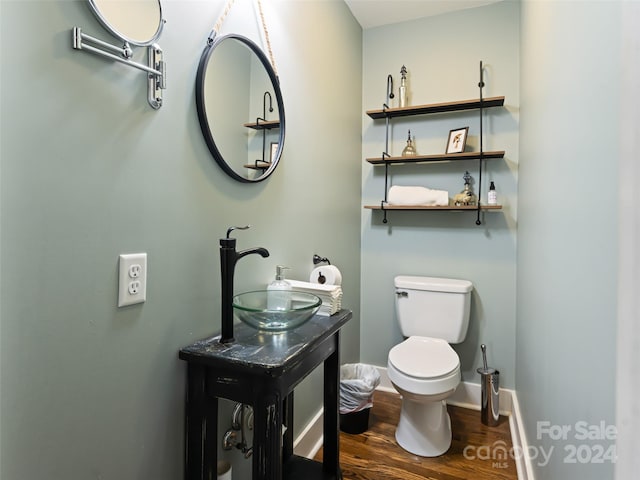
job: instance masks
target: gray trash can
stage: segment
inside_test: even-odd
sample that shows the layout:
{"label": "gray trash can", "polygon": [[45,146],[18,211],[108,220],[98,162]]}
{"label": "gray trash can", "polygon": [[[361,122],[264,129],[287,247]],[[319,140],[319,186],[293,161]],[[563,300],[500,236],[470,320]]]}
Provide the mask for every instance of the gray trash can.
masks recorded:
{"label": "gray trash can", "polygon": [[340,430],[347,433],[356,434],[363,433],[368,429],[370,408],[373,406],[373,394],[380,381],[380,375],[376,367],[364,364],[346,364],[341,366],[340,373]]}

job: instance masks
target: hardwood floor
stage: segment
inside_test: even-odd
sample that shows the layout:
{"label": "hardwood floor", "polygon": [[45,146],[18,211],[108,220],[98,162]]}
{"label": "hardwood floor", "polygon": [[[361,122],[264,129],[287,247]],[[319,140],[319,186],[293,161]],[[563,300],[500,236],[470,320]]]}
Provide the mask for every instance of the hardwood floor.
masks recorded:
{"label": "hardwood floor", "polygon": [[[504,480],[517,480],[515,461],[507,453],[512,447],[508,418],[500,416],[500,424],[494,427],[484,426],[480,420],[480,412],[462,408],[449,406],[453,434],[452,445],[448,452],[439,457],[433,458],[418,457],[403,450],[395,441],[395,429],[399,419],[401,400],[398,394],[376,391],[370,415],[369,428],[365,433],[353,435],[340,432],[340,459],[344,480]],[[322,460],[322,449],[314,458]]]}

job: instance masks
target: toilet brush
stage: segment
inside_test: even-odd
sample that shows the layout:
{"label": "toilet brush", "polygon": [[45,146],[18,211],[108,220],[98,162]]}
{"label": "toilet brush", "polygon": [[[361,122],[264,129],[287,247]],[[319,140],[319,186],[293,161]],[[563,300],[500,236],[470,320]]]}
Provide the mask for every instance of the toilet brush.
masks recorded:
{"label": "toilet brush", "polygon": [[487,359],[486,356],[486,346],[485,344],[481,344],[481,349],[483,361],[484,373],[488,373]]}

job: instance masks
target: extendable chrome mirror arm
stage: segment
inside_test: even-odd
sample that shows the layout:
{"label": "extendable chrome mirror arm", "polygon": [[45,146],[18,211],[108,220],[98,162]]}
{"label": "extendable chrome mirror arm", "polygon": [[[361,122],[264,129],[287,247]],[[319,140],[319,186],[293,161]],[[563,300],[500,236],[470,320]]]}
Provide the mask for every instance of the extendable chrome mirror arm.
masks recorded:
{"label": "extendable chrome mirror arm", "polygon": [[124,64],[146,72],[148,76],[148,103],[155,109],[159,109],[162,105],[162,90],[166,88],[166,66],[163,55],[162,49],[156,44],[148,45],[148,60],[147,65],[131,60],[133,52],[128,42],[124,42],[122,47],[115,46],[96,38],[82,32],[81,27],[74,27],[72,30],[72,45],[75,50],[83,50]]}

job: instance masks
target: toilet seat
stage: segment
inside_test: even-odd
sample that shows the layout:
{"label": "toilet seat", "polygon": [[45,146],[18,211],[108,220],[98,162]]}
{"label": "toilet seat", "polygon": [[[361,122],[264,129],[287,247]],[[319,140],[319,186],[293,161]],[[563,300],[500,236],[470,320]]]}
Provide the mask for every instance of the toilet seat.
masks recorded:
{"label": "toilet seat", "polygon": [[446,341],[437,338],[413,336],[392,348],[388,357],[388,372],[389,378],[394,385],[407,392],[419,395],[437,395],[454,390],[460,382],[460,362],[457,354]]}
{"label": "toilet seat", "polygon": [[419,379],[435,379],[447,376],[459,367],[459,358],[457,354],[446,341],[437,338],[413,336],[391,349],[388,359],[396,369],[400,370],[404,374]]}

